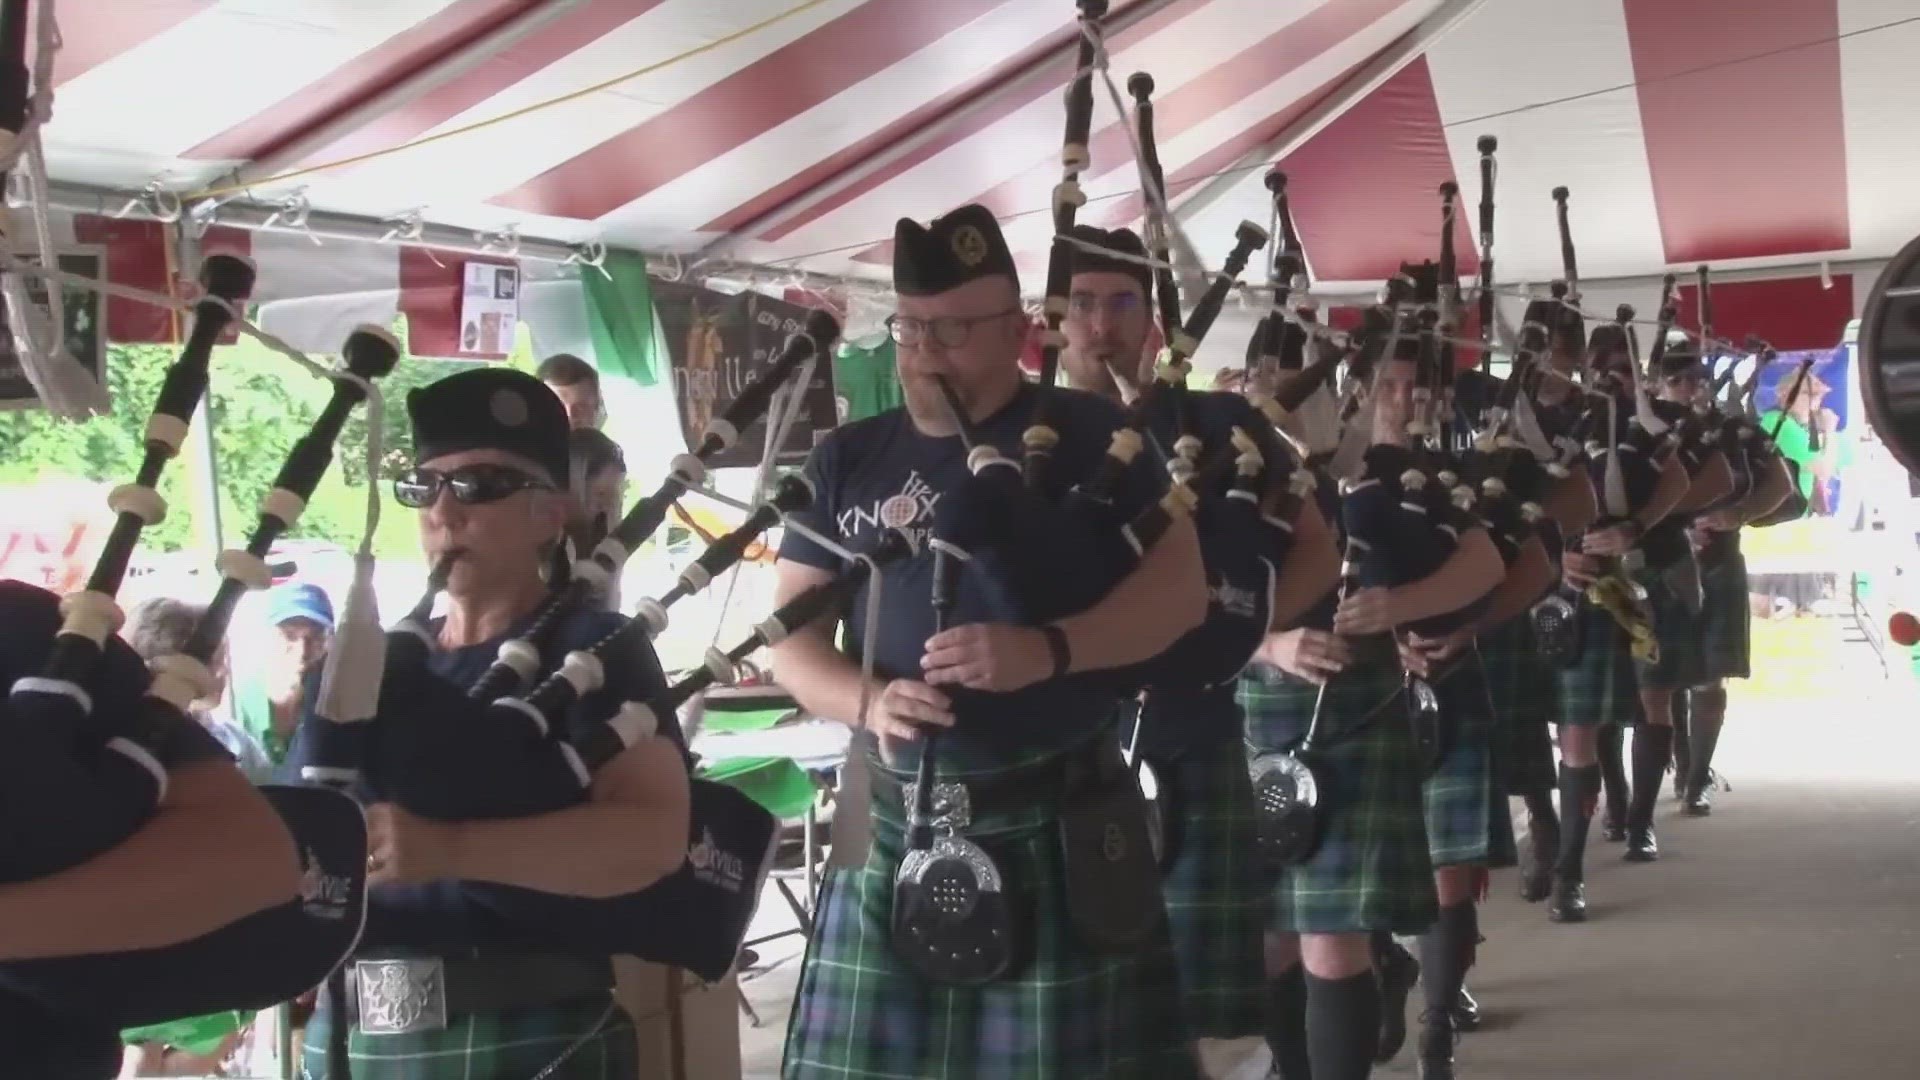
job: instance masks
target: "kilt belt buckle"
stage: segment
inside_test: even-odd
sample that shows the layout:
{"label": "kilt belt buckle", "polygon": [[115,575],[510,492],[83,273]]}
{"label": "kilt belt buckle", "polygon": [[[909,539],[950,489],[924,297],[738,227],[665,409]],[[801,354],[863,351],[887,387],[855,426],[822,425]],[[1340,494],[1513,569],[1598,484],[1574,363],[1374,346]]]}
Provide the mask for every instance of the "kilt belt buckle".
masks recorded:
{"label": "kilt belt buckle", "polygon": [[[927,824],[938,834],[950,835],[966,831],[971,824],[971,806],[969,789],[962,783],[936,781],[933,787],[931,803],[931,817]],[[903,787],[904,804],[909,814],[918,803],[918,780],[909,780]]]}
{"label": "kilt belt buckle", "polygon": [[358,1027],[366,1035],[399,1035],[442,1030],[449,1025],[444,961],[437,957],[395,958],[356,961],[354,967],[358,1001]]}

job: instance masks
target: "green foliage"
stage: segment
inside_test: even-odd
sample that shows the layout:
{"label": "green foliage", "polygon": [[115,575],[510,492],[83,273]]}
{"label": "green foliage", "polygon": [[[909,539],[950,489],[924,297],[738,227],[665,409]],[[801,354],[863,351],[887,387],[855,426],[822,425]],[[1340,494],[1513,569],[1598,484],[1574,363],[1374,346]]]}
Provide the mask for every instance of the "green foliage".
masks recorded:
{"label": "green foliage", "polygon": [[[209,402],[219,483],[219,511],[225,546],[240,546],[254,526],[258,506],[297,439],[308,431],[331,392],[331,382],[306,373],[291,361],[247,338],[214,351]],[[106,362],[112,414],[77,423],[60,420],[39,409],[0,413],[0,486],[61,477],[117,484],[132,481],[143,458],[143,431],[166,371],[178,353],[171,345],[110,345]],[[385,483],[410,460],[410,438],[405,403],[408,392],[466,367],[471,363],[406,356],[380,384],[383,394],[381,512],[374,553],[384,558],[418,553],[414,516],[393,502]],[[335,459],[291,536],[327,540],[351,549],[358,545],[367,507],[368,419],[364,405],[351,415],[335,448]],[[191,437],[179,460],[168,463],[159,486],[170,507],[167,519],[143,533],[143,546],[153,551],[176,551],[212,540],[197,484],[199,440]],[[523,323],[517,347],[507,363],[527,371],[533,368],[531,344]],[[405,343],[404,318],[393,328]],[[313,356],[314,362],[329,366],[336,358]]]}

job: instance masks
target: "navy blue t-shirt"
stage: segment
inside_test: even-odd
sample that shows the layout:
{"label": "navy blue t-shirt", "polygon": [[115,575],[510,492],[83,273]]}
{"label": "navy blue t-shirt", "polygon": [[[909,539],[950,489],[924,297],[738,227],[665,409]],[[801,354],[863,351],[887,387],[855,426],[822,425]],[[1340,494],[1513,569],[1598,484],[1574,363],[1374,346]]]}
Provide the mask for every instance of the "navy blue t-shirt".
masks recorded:
{"label": "navy blue t-shirt", "polygon": [[[387,885],[369,889],[368,916],[359,951],[406,949],[443,953],[456,952],[478,945],[538,945],[538,939],[467,897],[458,881],[416,886]],[[605,661],[606,684],[571,707],[564,722],[567,728],[608,720],[629,700],[655,700],[665,689],[664,675],[651,644],[637,630],[627,636],[634,643],[621,661]],[[463,688],[477,682],[493,662],[503,641],[525,632],[531,616],[496,639],[462,648],[436,651],[429,661],[430,672]],[[587,648],[627,622],[623,616],[603,611],[577,611],[561,622],[543,655],[551,658],[550,671],[568,651]],[[375,759],[365,763],[366,777],[377,785],[380,775],[403,764]],[[662,716],[663,733],[685,748],[675,716]]]}
{"label": "navy blue t-shirt", "polygon": [[[847,640],[856,657],[871,643],[875,673],[882,679],[921,678],[925,642],[933,633],[931,528],[941,499],[970,479],[960,438],[923,435],[902,407],[840,427],[814,449],[805,471],[817,492],[812,506],[794,519],[856,553],[872,549],[884,528],[902,528],[915,542],[914,554],[881,574],[878,625],[869,644],[865,615],[871,582],[862,586],[847,611]],[[1034,761],[1078,743],[1114,719],[1115,693],[1044,681],[1011,694],[954,693],[955,726],[942,737],[939,770],[943,775],[999,770]],[[1056,388],[1055,425],[1060,437],[1053,454],[1052,475],[1063,486],[1093,477],[1124,414],[1115,404],[1085,392]],[[975,437],[1017,461],[1021,455],[1020,435],[1031,419],[1036,386],[1026,384],[1006,407],[977,425]],[[1165,471],[1142,453],[1127,469],[1111,498],[1118,519],[1130,519],[1166,489]],[[840,557],[792,528],[784,531],[779,557],[822,570],[839,571]],[[961,573],[960,602],[1004,591],[1004,582],[980,580],[977,562]],[[903,768],[915,765],[919,745],[905,746]]]}
{"label": "navy blue t-shirt", "polygon": [[[1282,531],[1264,528],[1259,538],[1221,537],[1215,531],[1227,527],[1215,510],[1232,482],[1228,479],[1202,501],[1196,520],[1204,550],[1208,555],[1209,621],[1242,619],[1270,613],[1272,580],[1290,551],[1290,537]],[[1242,395],[1219,391],[1189,391],[1183,395],[1159,394],[1148,417],[1147,430],[1159,461],[1171,460],[1176,440],[1183,434],[1182,420],[1204,444],[1201,460],[1229,445],[1232,429],[1239,427],[1257,443],[1268,468],[1267,483],[1285,483],[1296,459],[1269,421]],[[1207,748],[1242,737],[1243,713],[1236,700],[1234,678],[1207,689],[1149,689],[1138,715],[1145,717],[1137,745],[1150,757],[1172,757],[1193,749]],[[1212,556],[1224,540],[1256,542],[1270,569],[1265,581],[1227,581]],[[1249,590],[1264,585],[1268,595],[1262,599],[1247,595]]]}

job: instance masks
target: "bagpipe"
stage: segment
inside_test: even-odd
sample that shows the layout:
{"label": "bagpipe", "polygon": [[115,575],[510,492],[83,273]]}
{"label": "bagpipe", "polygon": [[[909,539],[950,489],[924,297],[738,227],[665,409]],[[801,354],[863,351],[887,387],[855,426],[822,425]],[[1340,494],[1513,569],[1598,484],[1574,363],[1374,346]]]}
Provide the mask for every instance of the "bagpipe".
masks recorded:
{"label": "bagpipe", "polygon": [[[362,325],[345,342],[331,397],[277,474],[245,549],[223,552],[217,562],[223,581],[181,653],[154,659],[151,676],[115,634],[123,617],[115,598],[142,530],[163,519],[168,506],[156,488],[165,465],[178,451],[206,389],[211,349],[253,287],[254,266],[236,255],[212,255],[204,262],[192,326],[179,358],[169,368],[147,427],[145,455],[133,483],[116,488],[108,498],[117,520],[85,589],[58,601],[43,590],[11,585],[3,594],[12,620],[6,643],[41,674],[14,681],[0,728],[1,807],[0,865],[11,883],[49,875],[100,855],[133,835],[166,803],[169,769],[181,733],[196,723],[188,709],[216,691],[213,662],[242,593],[272,584],[265,554],[297,521],[331,461],[334,445],[350,413],[400,358],[398,342],[380,329]],[[358,939],[365,916],[366,827],[357,804],[335,793],[269,784],[261,790],[286,825],[301,860],[301,890],[286,901],[177,946],[0,964],[0,986],[60,1015],[119,1029],[227,1009],[264,1008],[291,998],[320,982],[346,957]]]}
{"label": "bagpipe", "polygon": [[[1250,435],[1208,448],[1190,424],[1189,362],[1217,318],[1235,281],[1268,235],[1252,222],[1240,225],[1233,250],[1182,323],[1171,271],[1163,258],[1156,263],[1159,317],[1171,328],[1153,380],[1141,389],[1093,474],[1077,484],[1056,483],[1051,471],[1052,453],[1059,440],[1055,388],[1076,243],[1071,236],[1081,202],[1078,174],[1087,167],[1095,57],[1104,0],[1080,0],[1082,35],[1076,79],[1068,92],[1061,181],[1053,195],[1055,237],[1049,256],[1040,378],[1034,390],[1032,418],[1022,436],[1023,459],[1015,463],[989,444],[976,442],[968,452],[969,482],[943,495],[942,505],[959,507],[947,542],[970,553],[964,582],[984,584],[958,590],[954,618],[1037,625],[1087,609],[1107,595],[1180,517],[1192,517],[1211,494],[1249,511],[1237,537],[1271,531],[1253,497],[1269,468]],[[1258,635],[1250,629],[1225,646],[1208,636],[1204,625],[1151,662],[1065,677],[1064,682],[1131,694],[1150,685],[1203,685],[1231,678],[1258,647]],[[1125,521],[1113,502],[1118,486],[1147,447],[1147,434],[1163,409],[1174,416],[1177,433],[1167,465],[1174,481],[1164,498]],[[1136,76],[1129,85],[1143,109],[1143,178],[1152,192],[1149,204],[1163,205],[1152,163],[1151,79]],[[1166,250],[1168,222],[1158,221],[1149,230],[1158,251]],[[1242,567],[1260,565],[1256,556],[1234,560]],[[1120,382],[1131,387],[1134,373],[1123,372]],[[950,400],[961,422],[966,413]]]}
{"label": "bagpipe", "polygon": [[[1595,328],[1588,344],[1589,361],[1581,367],[1581,392],[1586,406],[1572,425],[1571,443],[1584,455],[1585,467],[1597,497],[1598,514],[1586,533],[1627,523],[1653,500],[1664,458],[1673,446],[1669,424],[1657,415],[1645,387],[1631,323],[1636,313],[1630,305],[1619,305],[1612,323]],[[1610,558],[1580,597],[1608,612],[1628,635],[1635,655],[1651,662],[1657,661],[1658,649],[1646,590],[1628,575],[1625,558]],[[1545,651],[1565,665],[1575,663],[1583,650],[1572,600],[1562,591],[1557,602],[1535,610],[1535,628]],[[1553,189],[1565,278],[1553,285],[1553,301],[1580,319],[1578,280],[1568,208],[1569,192],[1565,186]],[[1663,287],[1660,320],[1668,327],[1673,322],[1672,278],[1669,274]],[[1615,367],[1601,371],[1593,361],[1616,355],[1625,357]],[[1583,536],[1567,537],[1567,550],[1579,550]]]}
{"label": "bagpipe", "polygon": [[[617,705],[613,716],[589,721],[580,714],[606,686],[608,669],[642,662],[637,653],[667,625],[667,609],[735,564],[758,535],[813,499],[810,486],[799,476],[783,479],[742,525],[711,543],[664,596],[640,601],[640,616],[556,660],[544,654],[570,621],[589,612],[593,591],[611,581],[628,554],[649,539],[676,498],[699,483],[707,463],[764,413],[776,388],[807,360],[826,357],[839,329],[832,317],[817,311],[786,343],[771,369],[747,387],[707,430],[694,453],[674,459],[668,480],[635,507],[541,608],[524,635],[506,642],[490,671],[491,682],[518,689],[547,674],[524,693],[482,698],[429,669],[438,641],[427,621],[457,552],[435,567],[421,603],[387,633],[377,704],[369,713],[305,717],[288,760],[305,780],[350,790],[364,801],[390,801],[431,820],[468,820],[518,817],[563,809],[586,802],[598,771],[639,740],[677,732],[676,710],[693,692],[732,674],[735,652],[709,654],[704,671]],[[777,836],[777,820],[738,790],[696,777],[692,780],[689,856],[679,870],[641,892],[609,899],[566,897],[493,883],[462,882],[464,896],[499,915],[521,945],[531,938],[561,951],[628,954],[686,969],[712,982],[730,970],[752,917]],[[829,598],[820,593],[758,628],[740,657],[799,624],[787,621]]]}

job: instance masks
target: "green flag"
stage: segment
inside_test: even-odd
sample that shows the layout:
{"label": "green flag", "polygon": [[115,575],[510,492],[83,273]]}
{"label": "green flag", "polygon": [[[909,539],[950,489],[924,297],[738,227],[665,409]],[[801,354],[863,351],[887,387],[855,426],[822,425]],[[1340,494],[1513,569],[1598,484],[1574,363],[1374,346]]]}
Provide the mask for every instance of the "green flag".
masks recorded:
{"label": "green flag", "polygon": [[658,384],[661,368],[651,289],[644,256],[634,251],[610,250],[604,264],[605,274],[586,266],[580,277],[585,287],[589,328],[593,339],[595,365],[603,374],[623,377],[644,388]]}

